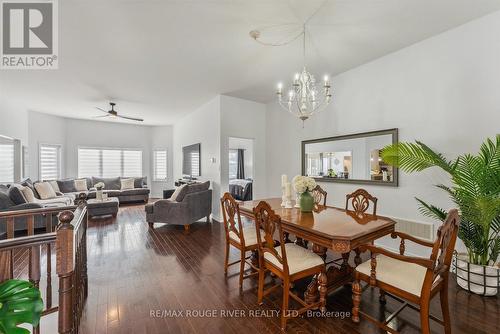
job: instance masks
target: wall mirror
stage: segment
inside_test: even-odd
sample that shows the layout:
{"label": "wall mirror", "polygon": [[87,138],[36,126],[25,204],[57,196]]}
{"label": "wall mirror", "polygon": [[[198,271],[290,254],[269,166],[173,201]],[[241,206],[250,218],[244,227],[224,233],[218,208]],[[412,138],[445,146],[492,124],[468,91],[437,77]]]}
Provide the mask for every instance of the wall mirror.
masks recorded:
{"label": "wall mirror", "polygon": [[383,185],[388,186],[398,186],[398,169],[384,163],[380,156],[381,149],[387,145],[397,143],[398,139],[398,129],[384,130],[325,138],[302,141],[302,175],[310,176],[315,178],[317,182],[334,182]]}

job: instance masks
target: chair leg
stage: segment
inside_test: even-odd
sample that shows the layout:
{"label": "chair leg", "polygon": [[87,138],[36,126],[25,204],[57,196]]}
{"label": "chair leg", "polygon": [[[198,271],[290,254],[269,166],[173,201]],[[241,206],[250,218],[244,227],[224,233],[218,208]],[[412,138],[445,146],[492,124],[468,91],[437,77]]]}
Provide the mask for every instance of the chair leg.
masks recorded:
{"label": "chair leg", "polygon": [[227,275],[228,268],[229,254],[230,245],[229,242],[226,241],[225,253],[225,257],[224,270],[225,275]]}
{"label": "chair leg", "polygon": [[258,291],[258,304],[261,305],[262,305],[264,285],[265,273],[263,266],[260,266],[259,268],[259,272]]}
{"label": "chair leg", "polygon": [[150,222],[148,224],[150,229],[151,227],[151,230],[154,226],[154,223]]}
{"label": "chair leg", "polygon": [[242,249],[241,254],[240,267],[239,284],[240,288],[242,288],[243,282],[244,273],[245,263],[245,253]]}
{"label": "chair leg", "polygon": [[451,334],[451,321],[449,312],[448,297],[448,288],[447,290],[448,285],[445,281],[440,292],[440,300],[443,318],[444,324],[445,334]]}
{"label": "chair leg", "polygon": [[420,305],[420,313],[421,329],[421,333],[424,334],[430,334],[429,312],[429,297],[427,297],[427,300],[424,296],[423,300]]}
{"label": "chair leg", "polygon": [[352,321],[356,323],[360,322],[359,314],[359,310],[361,301],[361,286],[359,281],[360,280],[356,278],[352,285],[352,296],[353,302],[352,317]]}
{"label": "chair leg", "polygon": [[185,234],[188,234],[190,230],[190,226],[191,225],[188,224],[184,225],[184,230]]}
{"label": "chair leg", "polygon": [[326,309],[326,304],[327,284],[327,277],[326,272],[322,271],[319,276],[318,279],[319,286],[320,304],[320,311],[325,313]]}
{"label": "chair leg", "polygon": [[284,331],[286,330],[286,322],[288,317],[289,297],[289,289],[290,289],[288,277],[283,280],[283,301],[281,319],[281,330]]}

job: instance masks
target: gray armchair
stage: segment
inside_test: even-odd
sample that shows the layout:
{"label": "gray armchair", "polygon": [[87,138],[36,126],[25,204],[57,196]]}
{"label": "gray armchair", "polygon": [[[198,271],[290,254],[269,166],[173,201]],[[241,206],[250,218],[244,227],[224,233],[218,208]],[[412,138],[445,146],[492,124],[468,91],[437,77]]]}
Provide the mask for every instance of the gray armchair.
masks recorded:
{"label": "gray armchair", "polygon": [[186,231],[189,231],[189,225],[205,217],[208,223],[210,220],[210,216],[212,212],[212,190],[209,189],[201,191],[195,192],[189,192],[183,197],[182,201],[177,202],[176,200],[166,199],[160,200],[152,204],[148,204],[145,208],[146,212],[146,220],[151,228],[153,227],[154,223],[164,223],[178,225],[183,225]]}

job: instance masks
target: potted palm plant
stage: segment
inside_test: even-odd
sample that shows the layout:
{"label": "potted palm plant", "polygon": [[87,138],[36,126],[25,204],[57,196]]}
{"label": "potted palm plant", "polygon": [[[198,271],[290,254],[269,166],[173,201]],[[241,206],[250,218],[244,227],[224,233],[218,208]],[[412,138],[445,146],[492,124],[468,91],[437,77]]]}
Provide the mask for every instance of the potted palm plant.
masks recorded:
{"label": "potted palm plant", "polygon": [[[452,181],[450,186],[441,184],[435,186],[446,192],[460,210],[461,220],[459,231],[459,237],[463,242],[467,250],[467,254],[456,254],[453,268],[456,273],[457,283],[462,287],[474,293],[485,295],[496,295],[498,291],[500,278],[500,266],[497,261],[500,251],[500,135],[496,135],[496,139],[488,139],[482,144],[478,155],[464,154],[450,161],[421,142],[409,143],[398,143],[385,147],[381,154],[383,160],[387,163],[409,173],[422,171],[431,167],[437,167],[448,173]],[[445,210],[416,198],[419,204],[419,210],[423,215],[443,221],[447,215]]]}
{"label": "potted palm plant", "polygon": [[43,308],[43,302],[41,298],[39,289],[30,282],[22,280],[8,280],[0,284],[0,333],[7,334],[28,334],[31,332],[27,329],[18,327],[18,325],[27,323],[33,325],[34,327],[38,326]]}

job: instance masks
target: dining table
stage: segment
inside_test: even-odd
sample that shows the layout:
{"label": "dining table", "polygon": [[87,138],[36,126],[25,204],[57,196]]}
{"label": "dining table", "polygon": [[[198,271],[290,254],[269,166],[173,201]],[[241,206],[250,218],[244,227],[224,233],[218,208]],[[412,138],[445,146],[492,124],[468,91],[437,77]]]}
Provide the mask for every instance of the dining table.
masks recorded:
{"label": "dining table", "polygon": [[[312,243],[312,251],[324,258],[325,260],[327,249],[340,254],[339,262],[334,262],[326,269],[328,293],[340,287],[353,281],[353,268],[361,263],[359,247],[364,244],[371,244],[377,239],[394,232],[396,223],[393,219],[378,215],[352,211],[330,206],[316,205],[312,212],[301,212],[300,208],[293,206],[296,202],[292,201],[292,208],[283,208],[281,198],[265,198],[249,201],[239,201],[240,214],[244,217],[254,220],[253,210],[261,200],[268,203],[274,212],[280,216],[283,233],[294,235],[300,241],[305,240]],[[317,277],[313,277],[304,294],[306,302],[311,303],[319,298]],[[349,263],[350,254],[354,253],[354,266]],[[307,247],[307,244],[300,242],[300,246]]]}

